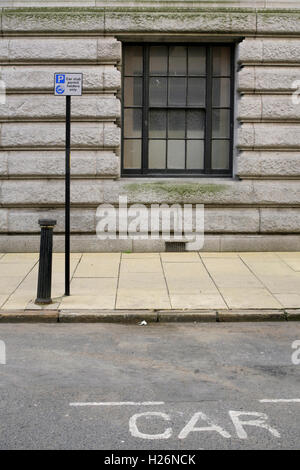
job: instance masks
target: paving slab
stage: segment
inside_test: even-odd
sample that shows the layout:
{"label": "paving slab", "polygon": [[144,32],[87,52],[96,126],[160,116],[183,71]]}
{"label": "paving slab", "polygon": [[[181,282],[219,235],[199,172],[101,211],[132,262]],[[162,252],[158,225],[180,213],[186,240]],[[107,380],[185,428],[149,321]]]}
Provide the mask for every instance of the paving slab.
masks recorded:
{"label": "paving slab", "polygon": [[111,261],[117,261],[121,259],[122,255],[122,253],[118,252],[88,252],[86,253],[81,253],[81,258],[84,259],[93,259]]}
{"label": "paving slab", "polygon": [[287,252],[280,252],[276,253],[280,258],[282,260],[292,269],[299,272],[300,270],[300,252],[291,253]]}
{"label": "paving slab", "polygon": [[60,280],[57,279],[55,283],[52,286],[52,298],[62,297],[64,294],[64,288],[65,280],[63,276]]}
{"label": "paving slab", "polygon": [[162,267],[161,262],[159,258],[148,258],[146,259],[122,259],[120,271],[121,275],[128,273],[162,273]]}
{"label": "paving slab", "polygon": [[[64,276],[65,268],[65,262],[64,258],[60,258],[54,257],[52,266],[53,274],[56,277],[60,275],[60,274]],[[70,259],[70,270],[71,276],[75,274],[74,273],[77,268],[81,258],[73,257],[71,258]]]}
{"label": "paving slab", "polygon": [[137,296],[142,291],[147,292],[147,290],[162,291],[167,292],[167,288],[164,276],[162,270],[161,273],[156,273],[154,276],[153,273],[120,273],[119,281],[118,286],[119,289],[126,289],[136,291]]}
{"label": "paving slab", "polygon": [[214,309],[223,308],[227,308],[227,306],[220,294],[170,294],[171,304],[172,309],[205,309],[209,308]]}
{"label": "paving slab", "polygon": [[[20,283],[16,291],[16,294],[20,295],[24,295],[28,294],[33,296],[36,295],[37,291],[38,271],[37,267],[35,267],[33,271],[30,272]],[[53,287],[54,283],[52,285],[52,290],[53,292]]]}
{"label": "paving slab", "polygon": [[4,305],[7,300],[9,296],[9,294],[1,294],[0,297],[0,310],[2,306],[3,305]]}
{"label": "paving slab", "polygon": [[[92,254],[84,254],[81,259],[78,265],[74,274],[74,277],[91,277],[89,278],[98,277],[118,277],[120,260],[120,254],[116,254],[119,256],[114,256],[117,255],[113,253],[111,254],[105,254],[106,256],[103,256],[103,254],[93,254],[93,256],[89,256]],[[108,255],[114,255],[112,256],[107,256]]]}
{"label": "paving slab", "polygon": [[0,263],[0,276],[1,282],[3,277],[4,278],[15,277],[20,277],[20,276],[24,277],[28,274],[29,274],[35,264],[34,262],[31,263]]}
{"label": "paving slab", "polygon": [[220,288],[220,291],[225,301],[229,308],[246,308],[253,308],[257,309],[259,308],[264,309],[283,308],[283,306],[267,289],[261,288],[234,288]]}
{"label": "paving slab", "polygon": [[31,293],[27,294],[15,294],[9,297],[2,307],[1,310],[11,310],[20,309],[25,310],[27,306],[33,299],[33,297]]}
{"label": "paving slab", "polygon": [[237,258],[203,258],[203,262],[214,281],[219,288],[258,288],[263,287],[262,283],[257,278],[245,265],[241,259]]}
{"label": "paving slab", "polygon": [[106,295],[114,296],[116,295],[118,279],[116,278],[85,278],[74,277],[72,280],[70,285],[71,295],[75,294],[76,295],[98,295],[108,296]]}
{"label": "paving slab", "polygon": [[274,294],[274,297],[280,302],[283,307],[292,309],[295,308],[299,308],[300,306],[300,292],[299,294],[291,293],[288,293],[284,294]]}
{"label": "paving slab", "polygon": [[[61,252],[62,253],[53,253],[53,259],[59,259],[64,260],[65,258],[65,253]],[[70,259],[79,259],[84,255],[81,253],[75,253],[71,252],[70,255]]]}
{"label": "paving slab", "polygon": [[[13,296],[24,297],[30,297],[30,299],[36,298],[37,293],[38,275],[38,265],[36,265],[27,276],[22,279],[13,294]],[[63,295],[64,289],[64,272],[59,265],[59,271],[56,270],[57,267],[53,268],[52,283],[52,297],[59,297]]]}
{"label": "paving slab", "polygon": [[276,256],[276,252],[264,252],[256,251],[252,252],[246,251],[248,252],[239,252],[237,253],[239,257],[247,257],[260,259],[264,258],[265,259],[274,259],[275,261],[277,254]]}
{"label": "paving slab", "polygon": [[23,280],[23,276],[15,276],[13,277],[2,277],[0,280],[0,295],[10,295],[15,291],[22,281]]}
{"label": "paving slab", "polygon": [[160,259],[160,254],[158,253],[144,253],[140,252],[142,253],[122,253],[122,259],[147,259],[156,258]]}
{"label": "paving slab", "polygon": [[190,294],[211,293],[218,294],[218,290],[202,263],[185,263],[187,262],[177,263],[164,263],[163,266],[169,293],[186,294]]}
{"label": "paving slab", "polygon": [[296,272],[290,267],[274,253],[267,254],[262,252],[260,257],[254,257],[247,254],[241,254],[241,257],[249,268],[262,283],[266,287],[274,294],[299,293],[300,279],[300,272]]}
{"label": "paving slab", "polygon": [[7,253],[0,259],[0,263],[26,263],[37,262],[39,258],[39,254],[37,253]]}
{"label": "paving slab", "polygon": [[239,256],[237,252],[206,252],[204,253],[200,252],[199,254],[201,258],[202,259],[209,258],[228,259],[234,258],[238,258]]}
{"label": "paving slab", "polygon": [[68,309],[72,308],[77,309],[113,309],[115,305],[115,295],[92,295],[71,295],[67,297],[63,297],[59,307],[61,309]]}
{"label": "paving slab", "polygon": [[163,252],[165,253],[161,253],[161,258],[163,262],[199,262],[199,254],[195,252]]}
{"label": "paving slab", "polygon": [[130,289],[119,288],[117,294],[116,309],[137,309],[141,308],[146,309],[167,309],[171,308],[171,306],[168,294],[166,290],[154,290],[149,288],[144,290],[138,289]]}

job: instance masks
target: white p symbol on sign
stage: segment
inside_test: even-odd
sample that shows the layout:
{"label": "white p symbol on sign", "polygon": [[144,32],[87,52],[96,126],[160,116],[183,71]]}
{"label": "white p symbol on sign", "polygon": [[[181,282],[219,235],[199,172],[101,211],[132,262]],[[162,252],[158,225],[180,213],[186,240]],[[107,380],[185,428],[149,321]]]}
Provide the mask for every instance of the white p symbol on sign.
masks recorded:
{"label": "white p symbol on sign", "polygon": [[65,75],[57,75],[56,78],[56,83],[65,83]]}

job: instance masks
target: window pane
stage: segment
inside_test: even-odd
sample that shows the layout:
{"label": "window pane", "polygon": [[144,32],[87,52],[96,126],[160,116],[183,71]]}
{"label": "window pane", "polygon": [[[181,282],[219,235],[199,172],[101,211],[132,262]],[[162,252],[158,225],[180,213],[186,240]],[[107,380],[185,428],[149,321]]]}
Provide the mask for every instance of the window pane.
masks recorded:
{"label": "window pane", "polygon": [[230,136],[230,110],[216,109],[214,109],[212,113],[212,137],[219,138],[229,138]]}
{"label": "window pane", "polygon": [[203,78],[189,78],[188,83],[188,105],[195,106],[204,106],[205,104],[206,88],[206,80]]}
{"label": "window pane", "polygon": [[124,83],[124,105],[127,106],[142,106],[142,79],[133,77],[134,78],[125,78]]}
{"label": "window pane", "polygon": [[216,140],[212,141],[212,169],[229,169],[229,141],[227,140]]}
{"label": "window pane", "polygon": [[125,140],[124,143],[124,168],[127,169],[140,169],[141,167],[141,140]]}
{"label": "window pane", "polygon": [[173,46],[175,47],[170,47],[169,52],[169,75],[186,75],[187,71],[187,51],[186,47],[182,46]]}
{"label": "window pane", "polygon": [[167,103],[167,80],[168,79],[164,78],[154,77],[156,78],[150,78],[149,83],[149,100],[150,106],[165,106]]}
{"label": "window pane", "polygon": [[152,169],[165,169],[166,161],[166,141],[164,140],[149,140],[149,168]]}
{"label": "window pane", "polygon": [[124,112],[124,137],[142,137],[142,110],[140,109],[125,109]]}
{"label": "window pane", "polygon": [[165,46],[151,46],[150,49],[150,75],[167,75],[167,68],[168,48]]}
{"label": "window pane", "polygon": [[231,56],[231,51],[229,47],[214,47],[213,50],[213,75],[231,76],[230,75],[231,61],[230,54]]}
{"label": "window pane", "polygon": [[166,111],[151,110],[150,112],[149,121],[149,137],[154,138],[162,137],[166,137]]}
{"label": "window pane", "polygon": [[[124,169],[141,170],[144,158],[148,160],[148,168],[157,172],[167,170],[171,173],[177,170],[181,175],[186,169],[201,172],[205,169],[206,136],[211,141],[211,170],[229,170],[230,165],[231,142],[230,138],[231,128],[231,55],[232,48],[229,44],[207,46],[202,43],[189,45],[185,43],[138,45],[132,43],[124,48],[124,65],[123,120],[124,130],[123,153]],[[212,52],[212,95],[209,100],[211,116],[211,134],[206,135],[207,55],[208,47]],[[144,62],[146,57],[150,59],[147,66],[149,75],[145,77]],[[146,149],[143,144],[143,138],[146,139]],[[147,100],[144,99],[146,90],[148,94]]]}
{"label": "window pane", "polygon": [[204,138],[205,115],[205,113],[206,112],[198,110],[200,111],[188,111],[187,114],[187,137],[190,138]]}
{"label": "window pane", "polygon": [[188,49],[188,73],[192,75],[205,75],[206,73],[206,48],[204,47],[194,46],[190,46]]}
{"label": "window pane", "polygon": [[184,169],[185,167],[185,141],[183,140],[169,140],[168,143],[168,152],[167,165],[168,169]]}
{"label": "window pane", "polygon": [[184,78],[169,78],[169,97],[168,104],[171,106],[185,106],[186,104],[186,79]]}
{"label": "window pane", "polygon": [[183,110],[173,110],[168,112],[168,137],[171,138],[185,138],[185,111]]}
{"label": "window pane", "polygon": [[140,46],[126,46],[125,51],[125,75],[142,75],[143,73],[143,60],[142,47]]}
{"label": "window pane", "polygon": [[187,169],[204,169],[204,141],[202,140],[189,140],[191,141],[187,141]]}
{"label": "window pane", "polygon": [[228,78],[214,78],[213,81],[213,93],[212,102],[214,107],[230,107],[230,79]]}

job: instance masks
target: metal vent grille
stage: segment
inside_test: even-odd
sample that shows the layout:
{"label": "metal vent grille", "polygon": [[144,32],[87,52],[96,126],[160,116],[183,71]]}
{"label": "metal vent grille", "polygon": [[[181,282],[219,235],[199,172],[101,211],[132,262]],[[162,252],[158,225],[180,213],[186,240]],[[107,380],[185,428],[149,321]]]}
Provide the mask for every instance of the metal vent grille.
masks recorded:
{"label": "metal vent grille", "polygon": [[185,250],[185,242],[166,242],[165,247],[165,251],[168,252],[184,252]]}

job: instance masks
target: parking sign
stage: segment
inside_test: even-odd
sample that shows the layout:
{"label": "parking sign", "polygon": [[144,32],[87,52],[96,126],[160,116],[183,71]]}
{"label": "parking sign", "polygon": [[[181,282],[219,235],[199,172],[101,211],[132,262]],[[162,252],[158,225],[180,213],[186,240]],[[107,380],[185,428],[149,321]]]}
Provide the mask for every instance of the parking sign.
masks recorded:
{"label": "parking sign", "polygon": [[54,84],[54,94],[57,96],[82,96],[82,89],[83,73],[55,73]]}
{"label": "parking sign", "polygon": [[54,74],[54,96],[66,96],[66,144],[65,173],[65,295],[70,296],[70,200],[71,168],[70,163],[71,141],[71,96],[82,96],[82,91],[83,73],[65,73],[62,72]]}

